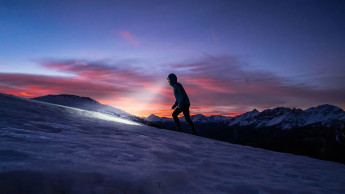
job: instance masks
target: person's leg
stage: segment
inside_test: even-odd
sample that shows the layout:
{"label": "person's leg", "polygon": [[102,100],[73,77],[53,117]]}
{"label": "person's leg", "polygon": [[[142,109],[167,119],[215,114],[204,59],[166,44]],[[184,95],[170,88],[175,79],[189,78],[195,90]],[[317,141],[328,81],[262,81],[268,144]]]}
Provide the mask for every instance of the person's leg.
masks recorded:
{"label": "person's leg", "polygon": [[178,120],[178,115],[183,111],[181,109],[177,107],[172,114],[172,116],[177,126],[178,130],[178,131],[182,131],[179,119]]}
{"label": "person's leg", "polygon": [[190,112],[189,109],[190,105],[185,105],[183,108],[183,113],[187,122],[192,130],[193,132],[193,134],[197,134],[193,123],[190,116]]}

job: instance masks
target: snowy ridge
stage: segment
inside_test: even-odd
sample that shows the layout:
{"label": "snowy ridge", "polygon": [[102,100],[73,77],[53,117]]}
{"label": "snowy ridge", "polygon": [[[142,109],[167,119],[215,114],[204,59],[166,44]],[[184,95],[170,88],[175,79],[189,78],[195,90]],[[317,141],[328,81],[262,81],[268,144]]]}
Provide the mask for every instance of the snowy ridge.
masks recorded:
{"label": "snowy ridge", "polygon": [[95,111],[104,113],[111,114],[122,117],[134,116],[126,112],[116,108],[106,105],[104,105],[88,97],[82,97],[74,95],[65,94],[61,94],[59,95],[49,95],[33,98],[35,100],[51,103],[56,104],[72,107],[81,108],[81,109]]}
{"label": "snowy ridge", "polygon": [[246,113],[242,115],[235,117],[233,121],[229,123],[229,126],[239,125],[240,126],[251,126],[257,128],[276,126],[283,129],[290,129],[296,127],[302,126],[304,122],[305,116],[303,115],[303,111],[300,109],[292,109],[288,108],[278,107],[278,108],[263,110],[265,111],[260,112],[256,110],[249,112]]}
{"label": "snowy ridge", "polygon": [[95,117],[86,117],[83,110],[0,94],[0,193],[148,193],[152,194],[189,193],[327,193],[345,193],[344,185],[345,165],[332,162],[322,161],[306,157],[274,152],[260,149],[226,143],[166,130],[161,130],[143,125],[131,125],[114,121],[110,121]]}
{"label": "snowy ridge", "polygon": [[160,128],[161,128],[161,126],[157,126],[141,118],[116,108],[106,105],[104,105],[88,97],[82,97],[74,95],[62,94],[60,95],[49,95],[33,98],[34,100],[38,100],[38,101],[56,104],[71,107],[80,108],[80,109],[92,111],[112,116],[118,117],[147,125],[154,126]]}
{"label": "snowy ridge", "polygon": [[[274,127],[282,129],[290,129],[315,124],[322,126],[330,126],[337,127],[343,130],[345,121],[345,112],[338,107],[331,105],[319,105],[321,106],[313,107],[303,111],[302,109],[290,108],[279,107],[271,109],[267,109],[261,112],[255,109],[254,110],[235,117],[228,117],[217,115],[210,116],[208,117],[200,114],[196,115],[192,115],[191,117],[194,122],[209,123],[228,123],[228,126],[234,126],[259,128],[268,127]],[[172,122],[172,119],[166,118],[161,118],[155,115],[151,115],[145,119],[152,122],[161,122],[165,123]],[[184,122],[184,119],[181,121]]]}
{"label": "snowy ridge", "polygon": [[229,125],[233,125],[237,124],[241,126],[251,125],[254,121],[254,120],[258,115],[259,113],[260,112],[255,109],[254,110],[243,114],[235,117],[235,118],[231,120]]}
{"label": "snowy ridge", "polygon": [[163,117],[159,117],[153,114],[152,114],[144,119],[148,120],[146,121],[155,122],[159,121],[162,122],[169,122],[172,120],[169,118]]}
{"label": "snowy ridge", "polygon": [[321,105],[319,106],[310,108],[304,111],[305,114],[308,119],[306,119],[305,125],[311,124],[319,122],[324,122],[336,120],[343,121],[345,121],[345,114],[343,110],[338,107],[330,105]]}
{"label": "snowy ridge", "polygon": [[[290,108],[286,108],[280,107],[272,109],[268,109],[261,112],[256,111],[248,112],[242,115],[235,117],[233,121],[229,123],[229,126],[233,126],[237,125],[242,126],[251,126],[257,128],[267,127],[274,126],[283,129],[288,129],[310,125],[320,123],[321,125],[330,124],[330,122],[338,123],[345,122],[345,112],[338,107],[331,105],[322,105],[310,108],[304,111],[300,109]],[[338,126],[341,128],[342,125]]]}

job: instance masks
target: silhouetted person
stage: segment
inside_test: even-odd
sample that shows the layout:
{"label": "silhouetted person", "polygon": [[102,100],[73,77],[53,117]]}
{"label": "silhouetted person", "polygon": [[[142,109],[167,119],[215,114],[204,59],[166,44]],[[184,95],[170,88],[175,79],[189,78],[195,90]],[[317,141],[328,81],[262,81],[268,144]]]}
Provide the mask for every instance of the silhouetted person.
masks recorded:
{"label": "silhouetted person", "polygon": [[172,115],[175,122],[177,126],[179,131],[182,131],[180,122],[178,118],[178,116],[182,111],[185,117],[185,118],[193,132],[193,134],[197,134],[193,123],[190,117],[189,106],[190,108],[190,102],[188,96],[183,87],[180,83],[177,82],[177,77],[174,73],[169,74],[169,75],[167,79],[170,85],[173,87],[174,91],[174,95],[176,99],[175,103],[172,107],[172,109],[175,109]]}

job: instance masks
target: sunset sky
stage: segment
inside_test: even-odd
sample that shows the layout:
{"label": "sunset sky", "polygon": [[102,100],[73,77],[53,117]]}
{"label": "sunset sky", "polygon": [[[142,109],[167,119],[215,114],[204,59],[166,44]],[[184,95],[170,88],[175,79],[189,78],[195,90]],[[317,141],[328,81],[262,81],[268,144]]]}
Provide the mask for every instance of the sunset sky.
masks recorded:
{"label": "sunset sky", "polygon": [[40,1],[0,0],[0,92],[29,98],[51,94],[70,94],[90,97],[100,102],[139,116],[154,114],[161,116],[170,116],[172,112],[171,107],[175,101],[172,88],[166,80],[169,73],[175,73],[191,98],[191,114],[219,114],[231,116],[255,109],[261,110],[280,106],[287,107],[306,108],[323,104],[333,104],[345,110],[345,1],[339,0],[224,0],[174,0],[166,1],[120,0],[60,0]]}

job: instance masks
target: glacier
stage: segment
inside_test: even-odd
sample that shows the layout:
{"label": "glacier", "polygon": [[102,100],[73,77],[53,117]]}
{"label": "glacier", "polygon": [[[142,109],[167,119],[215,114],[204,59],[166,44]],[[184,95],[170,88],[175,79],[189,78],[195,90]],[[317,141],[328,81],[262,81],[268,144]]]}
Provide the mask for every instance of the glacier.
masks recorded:
{"label": "glacier", "polygon": [[276,152],[218,141],[167,130],[159,129],[119,117],[90,111],[26,99],[0,93],[0,193],[136,193],[276,193],[345,193],[345,165],[336,162],[324,161],[302,156]]}

